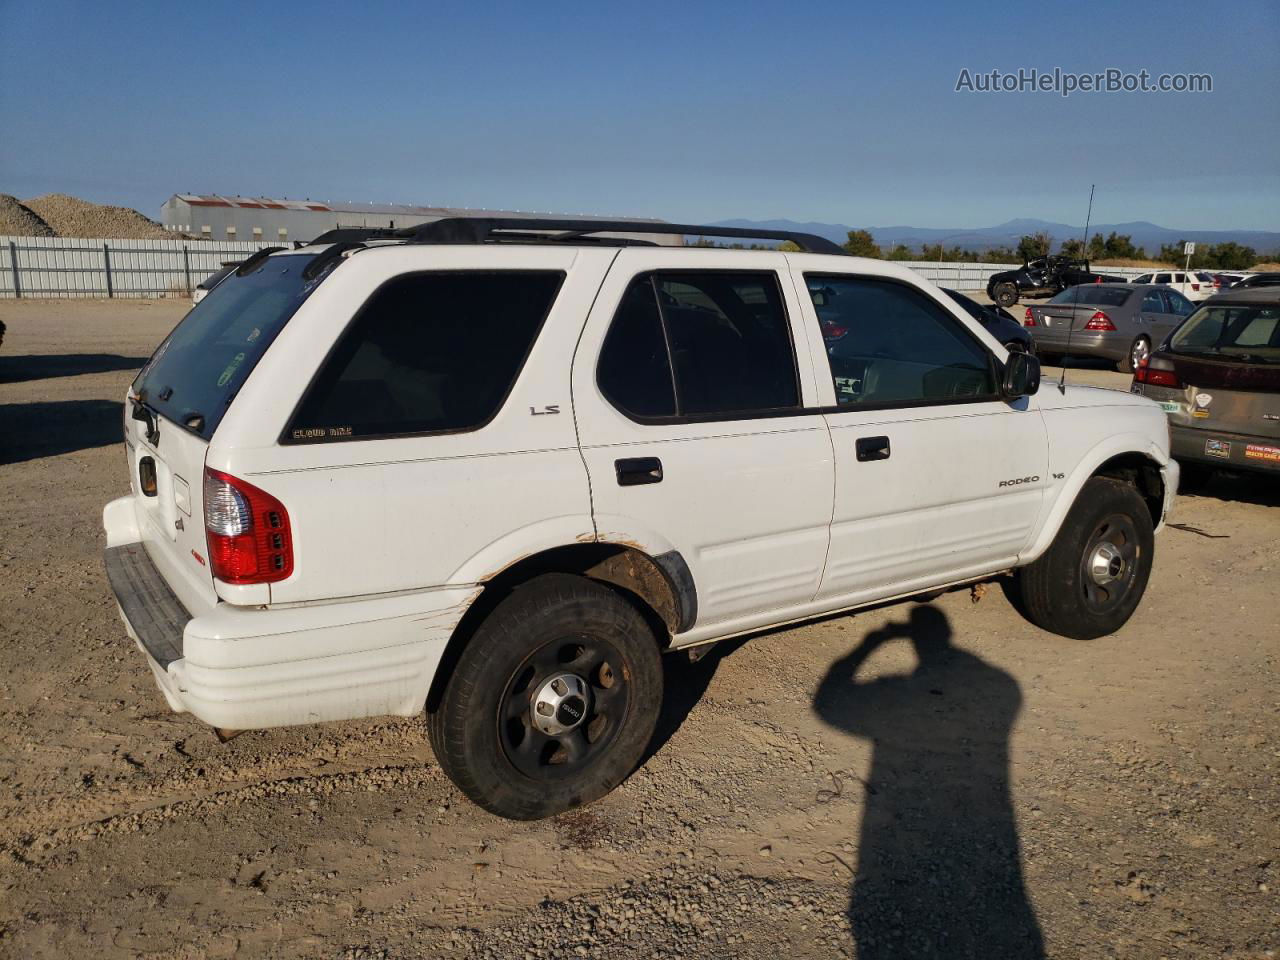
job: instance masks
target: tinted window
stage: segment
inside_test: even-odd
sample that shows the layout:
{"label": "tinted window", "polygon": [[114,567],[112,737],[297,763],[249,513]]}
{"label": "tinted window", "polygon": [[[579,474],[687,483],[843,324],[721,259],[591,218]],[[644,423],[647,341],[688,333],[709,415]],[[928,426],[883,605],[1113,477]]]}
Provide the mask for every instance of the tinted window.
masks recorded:
{"label": "tinted window", "polygon": [[[670,416],[673,402],[675,415],[697,417],[792,408],[799,406],[799,390],[787,316],[776,276],[771,272],[680,272],[651,273],[636,277],[625,294],[601,354],[598,376],[602,391],[621,409],[638,416]],[[674,373],[674,398],[667,394]]]}
{"label": "tinted window", "polygon": [[842,405],[940,402],[995,395],[994,375],[988,354],[948,312],[921,293],[903,284],[861,278],[807,275],[806,281],[820,319],[838,404]]}
{"label": "tinted window", "polygon": [[390,281],[377,290],[345,331],[300,408],[288,435],[293,440],[333,439],[474,429],[494,417],[516,378],[559,289],[563,274],[547,272],[475,272],[410,274]]}
{"label": "tinted window", "polygon": [[1280,363],[1280,308],[1272,306],[1249,307],[1239,306],[1202,307],[1170,339],[1170,348],[1179,353],[1218,354],[1226,356],[1246,356],[1254,362]]}
{"label": "tinted window", "polygon": [[1168,301],[1170,309],[1169,312],[1182,316],[1188,316],[1194,311],[1195,307],[1193,303],[1181,294],[1174,290],[1170,289],[1163,292],[1163,296]]}
{"label": "tinted window", "polygon": [[1145,274],[1134,278],[1131,282],[1135,284],[1146,284],[1151,282],[1152,274]]}
{"label": "tinted window", "polygon": [[1093,283],[1070,287],[1056,294],[1049,302],[1055,304],[1083,304],[1105,306],[1122,306],[1133,293],[1131,288]]}
{"label": "tinted window", "polygon": [[1167,273],[1162,273],[1155,276],[1154,282],[1158,284],[1168,284],[1171,280],[1171,275]]}
{"label": "tinted window", "polygon": [[1140,310],[1144,313],[1162,314],[1167,312],[1166,305],[1156,290],[1150,290],[1144,294]]}
{"label": "tinted window", "polygon": [[598,366],[598,382],[602,390],[614,405],[627,412],[643,417],[674,416],[676,411],[671,369],[654,285],[650,277],[641,277],[632,283],[621,302],[603,346]]}
{"label": "tinted window", "polygon": [[195,306],[162,343],[134,381],[134,392],[161,414],[206,438],[212,436],[235,394],[281,330],[323,277],[303,279],[302,272],[313,259],[313,255],[270,256],[246,276],[229,275]]}

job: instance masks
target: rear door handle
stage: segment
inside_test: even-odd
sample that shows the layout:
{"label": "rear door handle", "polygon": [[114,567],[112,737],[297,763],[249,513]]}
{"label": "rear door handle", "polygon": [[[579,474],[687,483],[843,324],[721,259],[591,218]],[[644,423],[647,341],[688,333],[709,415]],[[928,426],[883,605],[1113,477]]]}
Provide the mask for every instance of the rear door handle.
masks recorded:
{"label": "rear door handle", "polygon": [[859,462],[885,460],[890,457],[890,442],[887,436],[859,438],[856,441],[856,457]]}
{"label": "rear door handle", "polygon": [[660,460],[655,457],[621,459],[615,460],[615,468],[617,481],[620,486],[626,486],[657,483],[661,482],[663,478],[663,468]]}

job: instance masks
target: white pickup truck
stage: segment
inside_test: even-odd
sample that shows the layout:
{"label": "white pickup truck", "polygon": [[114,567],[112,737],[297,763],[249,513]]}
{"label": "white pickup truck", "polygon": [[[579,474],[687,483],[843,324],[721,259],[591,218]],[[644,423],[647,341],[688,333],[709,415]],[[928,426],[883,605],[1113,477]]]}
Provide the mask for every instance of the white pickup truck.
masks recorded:
{"label": "white pickup truck", "polygon": [[[1178,485],[1164,412],[1151,400],[1082,386],[1039,391],[1038,361],[1006,349],[935,286],[893,263],[852,258],[819,237],[781,233],[804,252],[645,245],[632,222],[445,220],[404,231],[338,230],[301,249],[255,254],[212,291],[161,344],[129,390],[124,423],[131,494],[106,505],[107,571],[125,622],[170,705],[226,732],[379,715],[424,715],[442,769],[478,804],[507,818],[539,818],[600,797],[633,772],[650,740],[661,701],[662,654],[769,627],[1017,571],[1028,617],[1046,630],[1086,639],[1117,631],[1138,607],[1152,566],[1153,542]],[[724,228],[644,224],[643,232],[747,236]]]}

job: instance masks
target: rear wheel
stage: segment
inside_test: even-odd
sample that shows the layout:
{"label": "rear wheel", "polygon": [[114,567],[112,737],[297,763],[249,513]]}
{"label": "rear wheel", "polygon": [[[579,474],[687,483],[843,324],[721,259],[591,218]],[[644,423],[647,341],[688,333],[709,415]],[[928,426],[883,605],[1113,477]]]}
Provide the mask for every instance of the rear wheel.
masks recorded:
{"label": "rear wheel", "polygon": [[1022,599],[1029,619],[1041,628],[1075,639],[1091,639],[1115,632],[1127,622],[1141,601],[1149,578],[1154,551],[1153,524],[1145,502],[1132,485],[1108,477],[1093,477],[1085,483],[1046,554],[1019,572]]}
{"label": "rear wheel", "polygon": [[483,622],[463,652],[437,706],[427,717],[431,743],[443,770],[470,799],[499,816],[526,821],[546,817],[598,799],[623,781],[640,761],[652,735],[661,703],[662,671],[658,646],[650,626],[630,604],[608,587],[581,577],[550,573],[530,581],[501,602]]}
{"label": "rear wheel", "polygon": [[1151,351],[1150,340],[1143,335],[1133,340],[1127,357],[1117,362],[1117,369],[1123,373],[1133,373],[1149,359]]}
{"label": "rear wheel", "polygon": [[993,294],[994,299],[997,304],[1002,307],[1009,307],[1018,302],[1018,290],[1014,283],[1005,281],[998,284],[994,287]]}

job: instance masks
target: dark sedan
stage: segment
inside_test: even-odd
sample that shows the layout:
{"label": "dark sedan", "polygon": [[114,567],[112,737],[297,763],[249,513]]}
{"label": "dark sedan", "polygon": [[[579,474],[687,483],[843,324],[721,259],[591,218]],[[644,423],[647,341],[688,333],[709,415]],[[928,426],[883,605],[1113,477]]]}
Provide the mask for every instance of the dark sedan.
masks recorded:
{"label": "dark sedan", "polygon": [[968,313],[979,322],[1010,351],[1020,351],[1034,355],[1036,351],[1034,341],[1029,331],[1008,312],[1001,307],[984,305],[957,291],[943,287],[943,291],[954,300]]}

